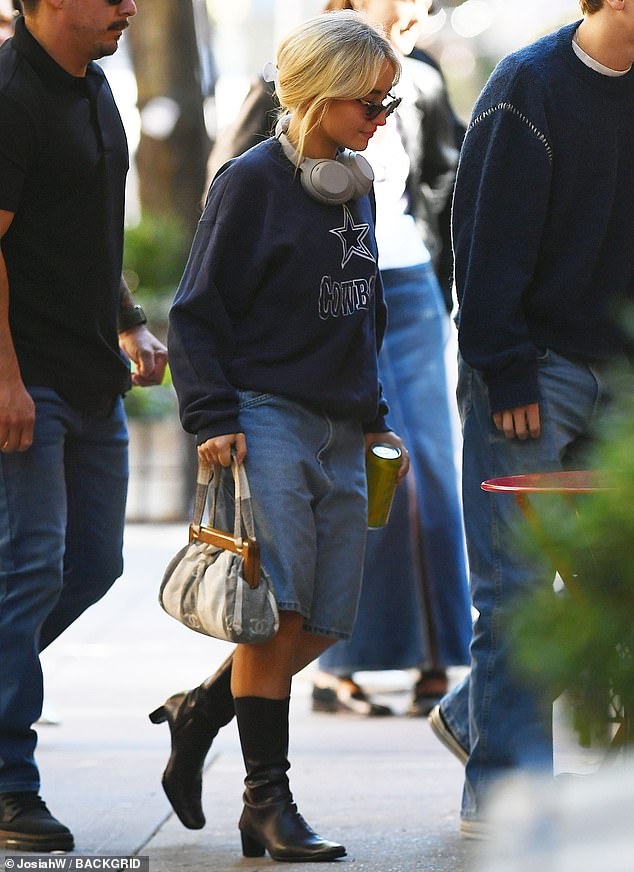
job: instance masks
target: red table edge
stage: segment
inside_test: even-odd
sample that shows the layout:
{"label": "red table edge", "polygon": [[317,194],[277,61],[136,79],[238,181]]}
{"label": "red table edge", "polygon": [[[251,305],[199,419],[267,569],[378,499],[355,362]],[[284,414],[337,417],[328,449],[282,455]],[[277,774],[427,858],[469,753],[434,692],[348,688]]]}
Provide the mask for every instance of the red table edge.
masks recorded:
{"label": "red table edge", "polygon": [[609,490],[610,486],[604,473],[597,470],[568,470],[508,476],[489,479],[481,483],[482,490],[490,492],[505,492],[518,494],[525,493],[557,493],[561,494],[580,493],[591,493]]}

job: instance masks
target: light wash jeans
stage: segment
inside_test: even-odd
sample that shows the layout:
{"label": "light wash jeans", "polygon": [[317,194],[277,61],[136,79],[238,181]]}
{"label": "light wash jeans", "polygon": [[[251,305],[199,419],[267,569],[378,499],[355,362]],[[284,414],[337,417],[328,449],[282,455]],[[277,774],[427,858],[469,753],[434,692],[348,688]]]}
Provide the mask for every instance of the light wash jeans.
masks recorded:
{"label": "light wash jeans", "polygon": [[[361,421],[353,419],[334,419],[322,412],[282,396],[239,389],[239,422],[247,442],[246,470],[251,494],[256,534],[260,546],[262,563],[270,573],[279,610],[296,612],[303,615],[305,631],[337,640],[350,638],[356,613],[361,583],[367,526],[367,510],[364,441]],[[233,501],[229,498],[219,507],[218,522],[233,527]],[[223,492],[234,492],[229,470],[223,470]]]}
{"label": "light wash jeans", "polygon": [[505,621],[517,597],[539,585],[552,585],[554,570],[546,564],[540,565],[518,546],[517,535],[525,521],[512,494],[485,493],[480,486],[482,481],[493,477],[582,467],[597,420],[609,397],[607,383],[595,367],[546,351],[539,361],[539,381],[542,434],[537,440],[506,439],[492,423],[486,387],[479,373],[460,360],[458,398],[463,428],[463,495],[472,602],[478,612],[471,644],[471,671],[468,677],[441,701],[441,712],[458,741],[469,750],[461,815],[466,820],[482,817],[482,803],[493,780],[513,767],[536,768],[552,772],[552,707],[541,702],[530,685],[523,683],[511,664],[512,640],[505,631]]}
{"label": "light wash jeans", "polygon": [[41,713],[43,689],[39,653],[88,607],[102,597],[122,571],[122,546],[128,471],[126,426],[121,397],[103,412],[88,415],[71,408],[53,390],[42,388],[31,388],[37,412],[33,447],[24,453],[0,454],[0,792],[39,790],[39,775],[34,759],[36,733],[30,728]]}

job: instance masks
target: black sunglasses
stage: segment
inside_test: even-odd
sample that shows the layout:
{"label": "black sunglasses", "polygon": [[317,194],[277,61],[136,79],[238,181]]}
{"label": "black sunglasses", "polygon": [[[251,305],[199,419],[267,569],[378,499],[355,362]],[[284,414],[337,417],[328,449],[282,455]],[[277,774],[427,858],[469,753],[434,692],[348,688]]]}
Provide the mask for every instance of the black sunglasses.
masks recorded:
{"label": "black sunglasses", "polygon": [[386,118],[390,116],[402,102],[402,98],[395,98],[393,94],[388,94],[385,99],[391,98],[387,105],[383,102],[379,103],[357,98],[357,101],[361,103],[365,108],[365,117],[369,120],[373,120],[379,116],[383,111]]}

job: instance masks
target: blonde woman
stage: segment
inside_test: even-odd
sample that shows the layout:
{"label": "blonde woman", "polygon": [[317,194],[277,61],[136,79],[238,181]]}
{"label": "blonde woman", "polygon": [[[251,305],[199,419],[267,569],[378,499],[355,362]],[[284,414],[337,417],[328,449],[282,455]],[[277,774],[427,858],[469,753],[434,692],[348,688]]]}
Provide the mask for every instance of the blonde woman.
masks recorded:
{"label": "blonde woman", "polygon": [[359,154],[399,102],[392,93],[401,65],[389,42],[355,12],[318,16],[297,27],[278,47],[276,91],[285,113],[272,137],[221,169],[213,182],[170,317],[171,364],[184,428],[197,436],[199,457],[227,468],[232,451],[248,465],[256,524],[263,560],[272,577],[280,613],[280,630],[272,641],[258,645],[238,645],[232,658],[199,689],[172,697],[151,716],[155,722],[169,721],[173,751],[162,783],[185,826],[203,826],[199,781],[204,757],[218,729],[236,713],[246,771],[243,813],[239,825],[244,855],[291,861],[333,860],[346,854],[344,847],[317,836],[298,813],[288,784],[288,715],[292,677],[336,641],[351,636],[361,580],[367,521],[364,463],[365,447],[378,440],[403,447],[400,479],[408,470],[407,452],[383,419],[387,411],[378,379],[377,356],[385,325],[385,309],[377,261],[371,169]]}
{"label": "blonde woman", "polygon": [[[376,133],[364,154],[373,168],[377,213],[376,235],[380,256],[379,265],[389,320],[379,359],[379,375],[390,401],[390,420],[409,447],[411,466],[405,485],[396,495],[388,525],[368,535],[362,591],[352,638],[330,647],[320,659],[313,689],[312,710],[324,713],[373,717],[393,714],[390,708],[375,701],[356,680],[359,672],[418,669],[407,715],[427,716],[447,690],[447,667],[468,664],[471,623],[463,530],[455,462],[452,411],[445,359],[448,343],[456,344],[456,331],[450,320],[452,261],[449,227],[450,202],[463,127],[453,112],[441,73],[431,58],[415,46],[430,2],[418,0],[328,0],[323,11],[353,10],[362,13],[368,22],[385,32],[403,65],[398,89],[401,100],[394,121]],[[208,162],[211,175],[225,163],[267,137],[274,126],[277,106],[272,83],[259,76],[251,88],[234,122],[219,133]]]}

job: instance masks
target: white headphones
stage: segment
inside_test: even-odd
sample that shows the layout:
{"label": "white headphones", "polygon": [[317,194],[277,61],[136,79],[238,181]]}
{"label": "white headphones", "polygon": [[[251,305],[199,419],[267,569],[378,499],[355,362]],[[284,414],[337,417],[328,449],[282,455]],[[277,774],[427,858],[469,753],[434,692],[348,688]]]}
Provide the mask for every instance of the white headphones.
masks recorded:
{"label": "white headphones", "polygon": [[316,159],[305,157],[301,159],[286,135],[291,117],[285,114],[276,124],[275,135],[288,159],[299,169],[302,184],[307,193],[319,202],[327,204],[343,204],[352,199],[357,199],[369,193],[374,179],[374,173],[368,161],[361,155],[348,149],[341,149],[335,160],[329,159]]}

